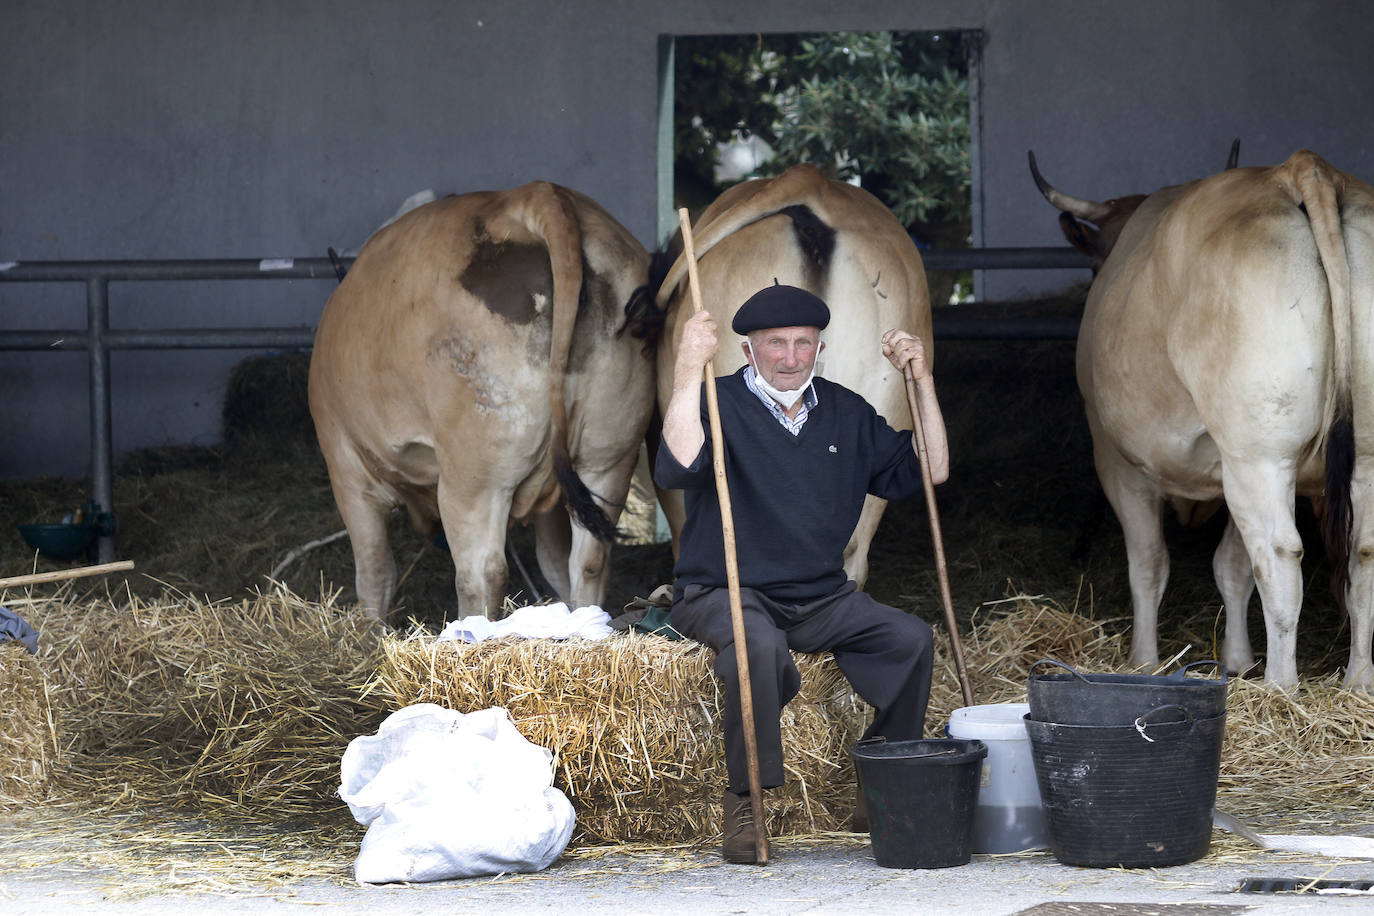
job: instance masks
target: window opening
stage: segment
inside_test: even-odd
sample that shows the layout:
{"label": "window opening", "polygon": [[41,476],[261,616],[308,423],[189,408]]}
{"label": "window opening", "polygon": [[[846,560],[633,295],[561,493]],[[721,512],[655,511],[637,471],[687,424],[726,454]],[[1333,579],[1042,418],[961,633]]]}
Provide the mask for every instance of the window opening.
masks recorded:
{"label": "window opening", "polygon": [[[882,200],[909,231],[919,248],[964,248],[981,241],[980,202],[974,191],[978,178],[978,76],[980,37],[977,32],[850,31],[839,32],[666,37],[660,53],[661,116],[660,121],[660,234],[666,238],[676,227],[675,208],[686,206],[695,216],[729,186],[751,178],[772,177],[796,162],[810,161],[831,177],[861,186]],[[933,305],[975,298],[971,272],[930,272]]]}

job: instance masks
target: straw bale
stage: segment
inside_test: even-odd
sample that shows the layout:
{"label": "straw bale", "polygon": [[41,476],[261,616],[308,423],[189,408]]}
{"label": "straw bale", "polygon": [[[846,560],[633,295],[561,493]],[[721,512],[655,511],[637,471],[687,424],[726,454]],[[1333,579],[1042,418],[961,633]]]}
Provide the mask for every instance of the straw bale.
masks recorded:
{"label": "straw bale", "polygon": [[380,661],[380,635],[372,622],[327,600],[308,603],[282,588],[250,599],[214,603],[172,594],[155,601],[133,598],[121,605],[108,598],[77,602],[69,596],[33,604],[32,620],[44,632],[45,660],[52,670],[52,697],[62,749],[71,764],[61,772],[66,786],[107,801],[120,798],[131,804],[196,804],[205,809],[271,811],[278,817],[337,809],[338,760],[351,737],[376,726],[384,714],[358,692]]}
{"label": "straw bale", "polygon": [[[720,793],[727,783],[719,725],[723,698],[713,673],[709,649],[631,632],[601,641],[494,640],[475,644],[441,641],[419,630],[407,638],[387,641],[386,659],[372,688],[396,707],[427,701],[465,712],[501,705],[528,740],[555,752],[557,786],[570,796],[578,818],[574,842],[691,842],[719,834]],[[803,686],[781,719],[788,780],[784,787],[769,792],[770,831],[775,835],[842,829],[852,811],[855,784],[847,751],[866,726],[866,710],[829,656],[796,655]]]}
{"label": "straw bale", "polygon": [[48,793],[58,750],[46,680],[38,660],[17,642],[0,643],[0,746],[5,750],[0,756],[0,810],[21,806],[43,799]]}

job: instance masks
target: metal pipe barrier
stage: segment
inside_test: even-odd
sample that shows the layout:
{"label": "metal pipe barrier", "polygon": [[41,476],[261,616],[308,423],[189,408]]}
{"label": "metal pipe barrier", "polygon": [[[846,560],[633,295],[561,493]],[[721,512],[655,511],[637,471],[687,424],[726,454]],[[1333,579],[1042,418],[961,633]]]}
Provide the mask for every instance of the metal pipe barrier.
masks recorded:
{"label": "metal pipe barrier", "polygon": [[113,522],[113,460],[109,353],[111,349],[266,348],[308,347],[313,343],[314,328],[162,329],[135,331],[110,330],[109,321],[109,284],[113,281],[187,281],[264,279],[337,279],[333,263],[328,258],[37,262],[0,264],[0,282],[85,282],[87,294],[87,328],[83,331],[0,331],[0,350],[60,351],[84,349],[88,352],[92,497],[98,516],[109,520],[96,539],[97,562],[109,562],[115,559],[115,534]]}
{"label": "metal pipe barrier", "polygon": [[[80,282],[86,284],[87,326],[84,330],[0,330],[0,351],[61,351],[84,350],[88,351],[92,495],[98,511],[113,519],[113,464],[109,351],[116,349],[265,349],[310,348],[315,334],[311,327],[145,329],[116,331],[109,326],[109,283],[114,282],[313,279],[334,280],[337,276],[333,261],[327,258],[271,258],[194,260],[0,262],[0,282]],[[1072,247],[1034,248],[925,249],[920,252],[926,270],[1078,269],[1091,267],[1088,259]],[[1074,339],[1078,322],[1069,319],[1021,318],[940,318],[934,320],[937,339]],[[112,528],[97,538],[97,563],[115,560],[115,536]],[[353,259],[339,259],[346,267]]]}

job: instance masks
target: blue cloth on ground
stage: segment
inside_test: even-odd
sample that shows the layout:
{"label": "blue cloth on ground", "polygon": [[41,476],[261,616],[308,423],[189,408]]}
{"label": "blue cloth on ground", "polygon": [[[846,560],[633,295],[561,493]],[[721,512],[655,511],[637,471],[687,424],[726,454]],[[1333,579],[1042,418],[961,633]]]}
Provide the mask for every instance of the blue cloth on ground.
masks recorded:
{"label": "blue cloth on ground", "polygon": [[6,608],[0,606],[0,643],[8,641],[16,641],[22,643],[31,654],[37,654],[37,631],[23,619]]}

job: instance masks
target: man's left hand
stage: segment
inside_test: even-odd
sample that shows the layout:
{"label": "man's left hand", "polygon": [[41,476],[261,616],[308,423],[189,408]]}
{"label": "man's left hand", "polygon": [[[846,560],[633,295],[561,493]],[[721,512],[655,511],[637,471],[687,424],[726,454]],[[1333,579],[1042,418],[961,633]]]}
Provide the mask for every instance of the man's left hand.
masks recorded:
{"label": "man's left hand", "polygon": [[882,352],[899,372],[909,366],[913,379],[918,380],[927,377],[931,374],[922,341],[908,332],[900,329],[891,329],[882,337]]}

